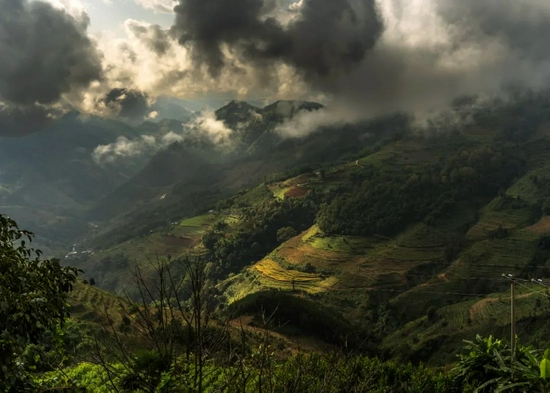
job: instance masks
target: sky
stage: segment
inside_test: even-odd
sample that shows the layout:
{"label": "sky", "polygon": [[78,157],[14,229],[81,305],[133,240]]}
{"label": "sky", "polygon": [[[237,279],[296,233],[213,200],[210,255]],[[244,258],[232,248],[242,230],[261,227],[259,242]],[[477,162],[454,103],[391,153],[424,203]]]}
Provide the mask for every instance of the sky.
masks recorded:
{"label": "sky", "polygon": [[[128,19],[140,20],[159,25],[165,28],[169,28],[173,22],[174,18],[174,14],[164,9],[163,4],[170,4],[169,0],[165,2],[160,2],[161,6],[154,9],[154,2],[145,2],[139,3],[134,0],[112,0],[108,1],[102,0],[85,0],[81,2],[73,2],[84,8],[90,19],[90,26],[89,30],[92,34],[99,35],[103,32],[108,31],[112,33],[118,38],[124,38],[125,34],[124,29],[124,22]],[[149,9],[143,4],[151,4]]]}
{"label": "sky", "polygon": [[480,100],[519,91],[548,89],[550,82],[550,2],[546,0],[165,0],[0,0],[0,134],[23,134],[36,131],[72,110],[97,116],[147,118],[149,109],[160,96],[191,100],[219,97],[241,99],[303,99],[327,103],[327,111],[295,120],[291,127],[310,130],[324,124],[369,118],[398,111],[410,113],[422,120],[445,109],[458,96],[471,95]]}

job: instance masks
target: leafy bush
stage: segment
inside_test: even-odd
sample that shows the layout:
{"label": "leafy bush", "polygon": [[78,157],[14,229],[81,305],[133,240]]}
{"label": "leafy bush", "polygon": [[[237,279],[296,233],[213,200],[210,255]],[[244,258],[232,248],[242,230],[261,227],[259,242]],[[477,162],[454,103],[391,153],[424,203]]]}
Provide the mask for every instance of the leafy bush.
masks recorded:
{"label": "leafy bush", "polygon": [[470,352],[466,355],[461,355],[460,359],[455,368],[455,379],[468,388],[464,391],[479,393],[499,392],[503,391],[520,392],[548,392],[550,388],[550,349],[541,356],[540,351],[518,345],[513,350],[506,341],[496,339],[491,336],[484,339],[478,335],[475,341],[468,341],[465,350]]}
{"label": "leafy bush", "polygon": [[[112,380],[101,365],[84,362],[73,367],[48,373],[34,379],[37,389],[56,391],[108,393],[115,391],[112,384],[119,385],[119,378],[116,377]],[[121,376],[125,369],[123,365],[119,364],[111,364],[114,374],[120,373]]]}

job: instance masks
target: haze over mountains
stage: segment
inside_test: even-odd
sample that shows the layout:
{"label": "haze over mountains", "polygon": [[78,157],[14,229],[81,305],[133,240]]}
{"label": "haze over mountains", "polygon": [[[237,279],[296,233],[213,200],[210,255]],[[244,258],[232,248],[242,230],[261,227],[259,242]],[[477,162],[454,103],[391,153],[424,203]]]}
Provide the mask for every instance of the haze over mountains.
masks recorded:
{"label": "haze over mountains", "polygon": [[[158,197],[173,185],[190,183],[199,178],[206,179],[209,188],[217,183],[215,172],[235,161],[270,151],[283,140],[274,130],[274,126],[301,110],[312,110],[320,108],[318,104],[295,102],[279,102],[261,109],[242,102],[233,101],[216,112],[208,112],[204,115],[188,111],[180,101],[165,99],[152,106],[157,116],[138,125],[71,112],[48,128],[24,137],[0,137],[0,164],[2,169],[0,198],[3,211],[21,220],[22,225],[38,232],[50,233],[52,238],[68,245],[87,230],[88,223],[112,218],[120,213],[128,211],[137,203]],[[57,232],[48,229],[51,224],[69,237],[62,239]]]}

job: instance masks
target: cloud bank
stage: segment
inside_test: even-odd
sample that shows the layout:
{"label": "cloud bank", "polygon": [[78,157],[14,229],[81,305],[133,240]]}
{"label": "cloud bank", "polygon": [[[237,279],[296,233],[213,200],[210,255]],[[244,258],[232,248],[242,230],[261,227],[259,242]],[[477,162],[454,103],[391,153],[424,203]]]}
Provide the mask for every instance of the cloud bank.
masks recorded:
{"label": "cloud bank", "polygon": [[300,79],[307,87],[307,91],[332,99],[333,105],[341,108],[333,113],[350,112],[368,117],[395,111],[407,111],[422,115],[445,108],[456,96],[476,93],[499,94],[511,87],[538,89],[548,87],[550,79],[550,46],[545,42],[550,32],[550,3],[543,0],[467,0],[458,2],[453,0],[349,0],[342,1],[302,0],[293,4],[287,9],[290,16],[285,23],[271,16],[274,1],[244,0],[230,2],[197,0],[181,0],[176,11],[176,22],[172,30],[181,45],[188,49],[196,67],[206,66],[211,75],[224,79],[223,71],[234,69],[235,78],[241,72],[247,72],[247,66],[265,69],[267,79],[279,79],[276,75],[281,66],[291,67],[287,84]]}
{"label": "cloud bank", "polygon": [[1,134],[14,134],[33,131],[57,117],[61,110],[60,105],[63,100],[73,100],[88,88],[92,82],[102,78],[101,58],[92,41],[86,34],[88,22],[84,17],[78,19],[63,10],[45,2],[21,0],[0,0],[0,52],[2,56],[0,63],[0,127]]}
{"label": "cloud bank", "polygon": [[228,139],[233,130],[227,127],[223,121],[217,119],[215,113],[212,111],[205,111],[189,125],[191,135],[196,136],[202,136],[206,137],[213,142],[217,144],[223,144],[228,142]]}
{"label": "cloud bank", "polygon": [[[509,89],[544,89],[550,86],[550,46],[545,42],[550,32],[550,3],[546,0],[268,0],[140,0],[142,5],[158,12],[173,12],[176,20],[170,29],[131,18],[124,23],[126,38],[115,37],[106,32],[99,34],[96,41],[87,35],[87,15],[74,0],[51,0],[56,6],[40,1],[0,0],[0,30],[7,39],[0,41],[0,123],[3,132],[28,132],[57,117],[69,106],[93,114],[127,117],[130,110],[161,95],[190,99],[205,97],[229,97],[244,100],[252,98],[320,100],[332,109],[316,113],[323,118],[314,121],[294,119],[293,127],[312,128],[306,125],[372,117],[402,110],[424,118],[447,107],[456,96],[477,94],[502,95]],[[110,95],[120,91],[133,92],[109,99]],[[135,93],[134,106],[125,100]]]}
{"label": "cloud bank", "polygon": [[191,139],[195,141],[203,139],[219,146],[223,146],[229,143],[229,137],[233,131],[225,126],[223,121],[217,119],[214,112],[210,111],[206,111],[188,123],[182,124],[182,128],[176,132],[172,130],[165,133],[161,136],[143,135],[141,137],[132,139],[122,136],[118,138],[115,142],[109,144],[97,146],[92,153],[92,157],[97,165],[115,164],[122,160],[126,160],[144,156],[151,156],[160,150],[174,143],[182,142],[187,139]]}
{"label": "cloud bank", "polygon": [[184,140],[183,136],[172,131],[170,131],[160,137],[156,137],[151,135],[143,135],[138,138],[132,139],[122,136],[118,138],[115,142],[105,145],[97,146],[92,153],[92,157],[95,163],[99,165],[115,164],[121,161],[144,156],[152,156],[159,150],[172,144]]}

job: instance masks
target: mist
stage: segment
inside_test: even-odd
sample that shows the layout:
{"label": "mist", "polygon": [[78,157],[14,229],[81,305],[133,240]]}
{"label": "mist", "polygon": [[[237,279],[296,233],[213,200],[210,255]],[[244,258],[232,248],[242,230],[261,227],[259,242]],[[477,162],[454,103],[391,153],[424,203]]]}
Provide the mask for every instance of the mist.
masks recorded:
{"label": "mist", "polygon": [[[175,9],[176,20],[171,32],[189,52],[195,68],[205,69],[215,78],[222,80],[247,74],[250,68],[263,69],[266,80],[275,81],[278,86],[295,81],[307,85],[306,98],[323,98],[331,109],[301,116],[280,129],[281,134],[295,136],[313,131],[315,124],[338,123],[358,118],[367,119],[394,112],[408,112],[423,120],[446,110],[455,97],[465,95],[505,95],[509,89],[545,89],[550,81],[550,47],[546,44],[550,22],[550,3],[540,0],[524,1],[490,1],[413,0],[345,1],[301,0],[276,13],[272,10],[281,2],[253,0],[222,2],[198,0],[181,0]],[[281,82],[280,71],[284,67],[291,68],[286,82]]]}
{"label": "mist", "polygon": [[467,0],[459,2],[451,0],[230,0],[139,0],[142,7],[157,12],[174,14],[174,25],[165,27],[130,18],[123,22],[125,37],[114,37],[108,32],[92,35],[88,31],[89,21],[84,9],[75,12],[40,1],[2,0],[0,4],[0,30],[5,39],[0,40],[0,50],[7,55],[0,66],[0,133],[14,135],[33,132],[56,120],[69,110],[136,122],[148,118],[154,97],[164,96],[190,100],[214,97],[230,97],[241,100],[264,99],[277,100],[298,99],[322,102],[328,109],[299,117],[279,129],[280,135],[299,136],[311,132],[319,125],[368,119],[396,112],[412,114],[421,122],[447,110],[455,97],[467,95],[504,96],[510,91],[547,89],[550,84],[550,49],[546,42],[550,28],[550,3],[542,0]]}

